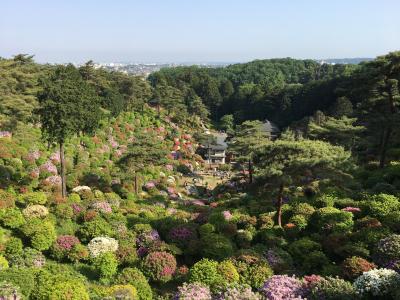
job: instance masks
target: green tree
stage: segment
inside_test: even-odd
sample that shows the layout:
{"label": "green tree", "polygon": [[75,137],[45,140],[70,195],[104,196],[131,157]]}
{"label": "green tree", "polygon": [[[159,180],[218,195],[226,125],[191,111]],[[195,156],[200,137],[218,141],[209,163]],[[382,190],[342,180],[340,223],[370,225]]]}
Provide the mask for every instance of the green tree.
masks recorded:
{"label": "green tree", "polygon": [[234,119],[233,115],[223,115],[225,116],[221,117],[219,124],[219,127],[223,130],[224,130],[229,133],[233,131],[234,129]]}
{"label": "green tree", "polygon": [[395,136],[399,134],[400,122],[400,112],[399,108],[400,104],[400,51],[387,54],[389,55],[381,56],[364,66],[364,73],[360,83],[367,92],[364,99],[360,104],[361,118],[365,122],[370,136],[375,138],[378,143],[378,149],[379,163],[380,167],[384,167],[386,163],[386,158],[388,150]]}
{"label": "green tree", "polygon": [[247,121],[242,123],[241,125],[237,126],[236,131],[234,136],[229,144],[229,149],[235,153],[239,162],[248,164],[249,180],[251,184],[253,181],[253,156],[258,148],[267,144],[270,142],[271,134],[265,128],[263,122],[256,120],[254,121]]}
{"label": "green tree", "polygon": [[278,186],[277,201],[277,224],[282,227],[282,209],[285,185],[292,184],[301,183],[306,171],[310,171],[314,177],[321,176],[327,177],[342,174],[340,171],[345,171],[350,166],[349,161],[351,154],[339,146],[334,146],[326,142],[303,139],[296,140],[290,135],[285,135],[291,138],[277,140],[267,144],[257,150],[255,157],[255,164],[257,168],[257,174],[260,180],[265,182],[274,183]]}
{"label": "green tree", "polygon": [[353,113],[353,105],[349,99],[347,97],[343,96],[344,97],[339,97],[332,106],[331,109],[331,115],[336,118],[340,118],[345,116],[350,117]]}
{"label": "green tree", "polygon": [[308,125],[308,131],[307,133],[310,138],[315,139],[323,140],[332,143],[332,144],[344,146],[347,149],[351,149],[355,143],[359,134],[365,129],[363,126],[354,125],[358,119],[355,118],[349,118],[344,116],[338,119],[331,117],[326,117],[318,123],[312,117]]}
{"label": "green tree", "polygon": [[62,189],[62,196],[66,197],[66,179],[65,168],[64,145],[67,140],[74,135],[82,133],[89,133],[93,132],[99,123],[101,116],[99,100],[93,88],[83,80],[78,70],[72,65],[66,66],[57,66],[50,75],[41,79],[41,85],[43,90],[38,94],[39,107],[36,111],[40,119],[42,134],[45,139],[50,143],[58,143],[60,150]]}
{"label": "green tree", "polygon": [[166,162],[166,158],[168,151],[161,142],[155,134],[151,132],[140,131],[136,133],[134,140],[128,145],[127,153],[118,161],[118,165],[125,171],[128,178],[133,175],[134,180],[135,192],[138,193],[138,173],[148,166],[151,165],[161,165]]}

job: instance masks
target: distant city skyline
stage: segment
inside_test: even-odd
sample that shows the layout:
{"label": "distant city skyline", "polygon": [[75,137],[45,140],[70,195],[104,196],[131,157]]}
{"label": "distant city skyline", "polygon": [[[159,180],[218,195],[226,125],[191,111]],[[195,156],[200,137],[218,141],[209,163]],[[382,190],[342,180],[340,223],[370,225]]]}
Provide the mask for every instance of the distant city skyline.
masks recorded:
{"label": "distant city skyline", "polygon": [[158,63],[226,63],[244,62],[259,59],[288,57],[306,59],[353,58],[371,58],[400,49],[400,19],[397,15],[400,10],[400,0],[341,0],[331,1],[305,0],[283,0],[279,1],[265,0],[220,0],[216,1],[150,0],[146,1],[130,0],[109,1],[105,0],[68,1],[40,0],[4,0],[2,4],[2,17],[0,21],[0,57],[8,57],[20,53],[33,54],[38,62],[61,63],[71,62],[80,63],[90,60],[101,63],[117,62]]}

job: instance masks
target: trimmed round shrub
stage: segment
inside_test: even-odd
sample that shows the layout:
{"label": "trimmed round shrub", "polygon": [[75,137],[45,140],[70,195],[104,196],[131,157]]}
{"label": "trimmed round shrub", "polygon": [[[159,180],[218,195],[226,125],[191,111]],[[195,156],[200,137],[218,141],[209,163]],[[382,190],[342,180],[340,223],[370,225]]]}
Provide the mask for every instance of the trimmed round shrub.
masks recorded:
{"label": "trimmed round shrub", "polygon": [[301,268],[304,273],[311,274],[316,273],[323,269],[324,267],[328,266],[330,262],[327,256],[321,251],[313,251],[309,253],[305,256],[305,257],[301,264]]}
{"label": "trimmed round shrub", "polygon": [[215,232],[215,226],[210,223],[206,223],[206,224],[201,225],[198,229],[200,236],[203,238]]}
{"label": "trimmed round shrub", "polygon": [[167,252],[163,252],[155,251],[157,252],[152,252],[146,256],[141,265],[142,270],[145,275],[154,281],[163,282],[167,282],[172,279],[172,277],[175,272],[177,264],[175,257],[171,254]]}
{"label": "trimmed round shrub", "polygon": [[307,220],[306,216],[302,215],[294,215],[289,219],[289,223],[294,224],[296,229],[299,231],[304,230],[307,226],[308,223]]}
{"label": "trimmed round shrub", "polygon": [[47,197],[45,193],[43,192],[29,192],[31,193],[22,194],[17,198],[17,202],[22,204],[27,205],[33,204],[33,205],[37,204],[39,205],[43,205],[47,203]]}
{"label": "trimmed round shrub", "polygon": [[132,285],[128,284],[126,285],[115,285],[110,288],[110,296],[114,298],[115,299],[122,299],[137,300],[139,299],[136,288]]}
{"label": "trimmed round shrub", "polygon": [[122,270],[122,271],[118,276],[116,282],[119,284],[128,284],[132,285],[136,288],[139,299],[140,300],[152,300],[153,298],[152,290],[146,278],[141,271],[136,268],[126,268]]}
{"label": "trimmed round shrub", "polygon": [[387,297],[397,289],[400,285],[400,275],[393,270],[385,269],[374,269],[364,273],[356,279],[353,285],[358,295],[362,297],[380,297],[384,296]]}
{"label": "trimmed round shrub", "polygon": [[370,262],[363,258],[355,256],[348,258],[344,260],[341,267],[342,269],[342,273],[344,277],[350,280],[352,280],[363,274],[363,272],[366,272],[376,268],[376,265]]}
{"label": "trimmed round shrub", "polygon": [[308,298],[312,300],[318,300],[322,299],[331,300],[352,300],[356,299],[355,291],[351,283],[339,278],[330,277],[326,277],[321,279],[317,281],[312,285],[311,292]]}
{"label": "trimmed round shrub", "polygon": [[311,252],[316,251],[320,251],[323,247],[318,243],[309,239],[310,238],[302,238],[290,244],[288,248],[288,252],[290,253],[293,258],[293,259],[297,264],[301,264],[308,255]]}
{"label": "trimmed round shrub", "polygon": [[19,209],[17,208],[7,208],[3,209],[0,209],[0,222],[6,227],[8,227],[12,229],[18,228],[24,225],[26,222],[23,215]]}
{"label": "trimmed round shrub", "polygon": [[400,210],[399,209],[400,204],[398,198],[392,195],[384,194],[372,195],[368,200],[362,202],[362,207],[368,215],[379,218],[384,216],[392,212]]}
{"label": "trimmed round shrub", "polygon": [[350,231],[353,227],[354,223],[353,218],[353,214],[350,212],[342,211],[336,208],[332,207],[325,207],[317,210],[315,212],[312,216],[310,222],[316,230],[322,233],[329,232],[343,232]]}
{"label": "trimmed round shrub", "polygon": [[34,248],[41,251],[49,249],[53,243],[56,239],[56,234],[55,229],[53,223],[48,220],[43,220],[34,218],[36,219],[30,219],[27,224],[22,227],[22,231],[27,238],[29,238],[32,246]]}
{"label": "trimmed round shrub", "polygon": [[117,272],[118,262],[114,254],[109,252],[106,252],[106,253],[99,254],[101,255],[95,257],[93,261],[93,265],[99,274],[100,282],[105,283],[109,283],[110,281]]}
{"label": "trimmed round shrub", "polygon": [[307,218],[308,218],[315,212],[315,208],[311,205],[307,203],[298,203],[293,209],[293,214],[296,215],[301,215]]}
{"label": "trimmed round shrub", "polygon": [[222,277],[224,282],[223,283],[224,285],[237,282],[239,281],[239,274],[236,269],[236,268],[232,262],[227,260],[220,263],[218,265],[217,269],[219,273],[220,273]]}
{"label": "trimmed round shrub", "polygon": [[400,211],[396,211],[388,214],[383,217],[383,224],[388,227],[393,231],[397,233],[400,233]]}
{"label": "trimmed round shrub", "polygon": [[10,237],[5,243],[5,250],[4,248],[5,256],[8,258],[22,255],[23,251],[23,245],[21,239],[20,239],[16,237]]}
{"label": "trimmed round shrub", "polygon": [[267,279],[273,276],[273,271],[270,267],[266,262],[259,262],[246,266],[240,273],[240,283],[248,285],[255,289],[259,289]]}
{"label": "trimmed round shrub", "polygon": [[262,287],[261,286],[260,292],[269,300],[280,300],[301,299],[305,294],[305,290],[301,281],[295,277],[291,277],[286,275],[274,275],[266,281]]}
{"label": "trimmed round shrub", "polygon": [[202,250],[204,257],[212,259],[221,260],[227,257],[230,257],[233,253],[233,247],[231,241],[226,237],[222,235],[218,234],[210,234],[202,237],[203,248]]}
{"label": "trimmed round shrub", "polygon": [[274,273],[286,273],[293,268],[293,260],[290,254],[282,249],[280,248],[273,248],[267,250],[264,255],[267,260],[269,265],[271,266],[274,271]]}
{"label": "trimmed round shrub", "polygon": [[218,262],[204,258],[203,259],[194,264],[190,270],[189,275],[189,282],[193,283],[198,282],[209,286],[213,289],[221,285],[223,281],[222,276],[218,270]]}
{"label": "trimmed round shrub", "polygon": [[64,270],[53,270],[53,272],[58,272],[54,274],[47,270],[41,270],[37,275],[35,288],[32,293],[35,295],[35,299],[46,299],[63,300],[67,299],[72,300],[89,300],[89,295],[84,283],[81,278],[76,278],[74,274],[69,273]]}
{"label": "trimmed round shrub", "polygon": [[94,220],[87,222],[84,223],[79,230],[79,235],[80,239],[84,242],[88,242],[92,239],[99,236],[113,236],[113,229],[109,223],[108,225],[108,222],[101,218],[95,218]]}
{"label": "trimmed round shrub", "polygon": [[374,257],[375,261],[380,265],[382,266],[392,261],[399,260],[400,260],[400,235],[393,234],[389,236],[380,240],[377,245],[375,250]]}
{"label": "trimmed round shrub", "polygon": [[203,284],[198,282],[193,282],[195,283],[184,283],[182,286],[178,287],[178,291],[175,295],[173,299],[174,300],[210,300],[212,299],[212,295],[210,290],[207,286]]}

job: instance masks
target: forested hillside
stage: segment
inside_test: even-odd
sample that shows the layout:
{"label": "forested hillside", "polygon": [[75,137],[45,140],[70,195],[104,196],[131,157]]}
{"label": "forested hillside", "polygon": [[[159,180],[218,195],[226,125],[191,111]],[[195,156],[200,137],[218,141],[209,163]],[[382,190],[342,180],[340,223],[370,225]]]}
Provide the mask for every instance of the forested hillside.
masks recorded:
{"label": "forested hillside", "polygon": [[[145,78],[95,68],[91,61],[82,66],[37,64],[29,55],[18,55],[10,59],[0,59],[0,299],[68,300],[95,299],[253,300],[308,299],[400,299],[400,52],[394,52],[358,65],[327,65],[310,60],[280,59],[261,60],[219,68],[181,67],[163,69]],[[198,150],[210,153],[211,135],[221,130],[227,132],[230,163],[210,166]],[[265,118],[278,125],[281,131],[273,134],[265,128]]]}

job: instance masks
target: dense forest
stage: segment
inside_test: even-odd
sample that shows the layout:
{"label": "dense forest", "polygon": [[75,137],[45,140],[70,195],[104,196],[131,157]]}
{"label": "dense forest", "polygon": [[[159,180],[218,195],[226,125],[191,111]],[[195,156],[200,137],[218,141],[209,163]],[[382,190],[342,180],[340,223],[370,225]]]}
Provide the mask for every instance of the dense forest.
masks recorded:
{"label": "dense forest", "polygon": [[[32,56],[21,54],[9,59],[0,59],[0,299],[67,300],[96,299],[252,300],[319,299],[400,299],[400,52],[394,52],[357,65],[321,64],[312,60],[278,59],[261,60],[215,68],[193,66],[162,69],[146,78],[95,68],[92,60],[81,66],[36,64]],[[221,164],[213,171],[198,151],[209,139],[208,132],[226,131],[228,137],[228,150],[235,163]],[[265,118],[281,128],[277,137],[264,129]]]}

